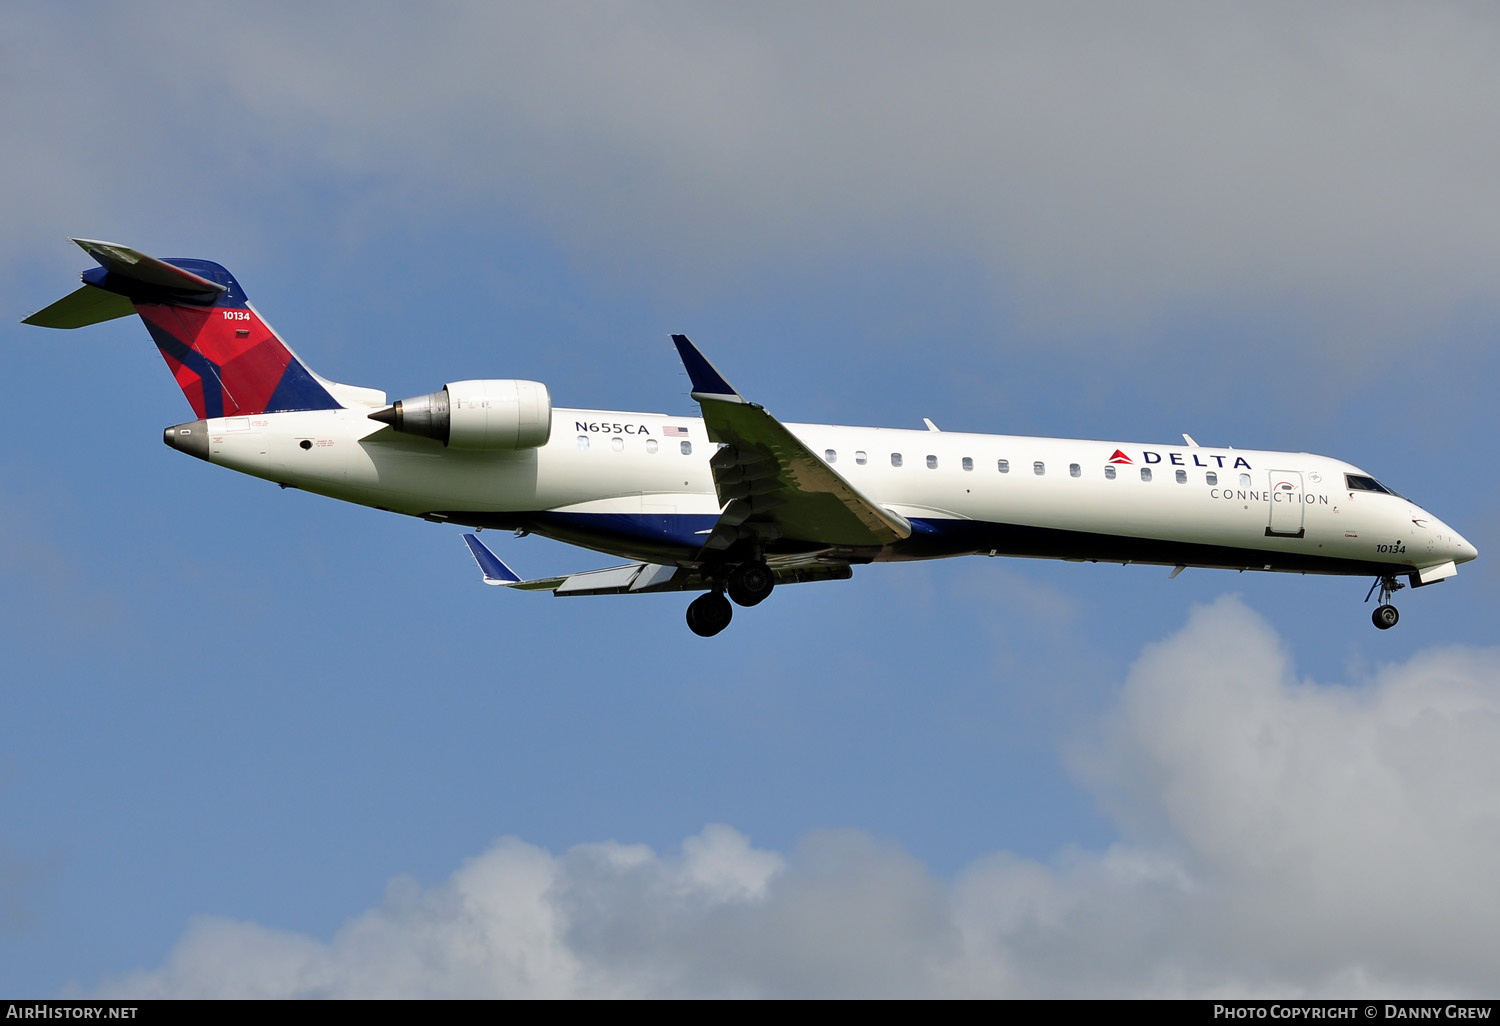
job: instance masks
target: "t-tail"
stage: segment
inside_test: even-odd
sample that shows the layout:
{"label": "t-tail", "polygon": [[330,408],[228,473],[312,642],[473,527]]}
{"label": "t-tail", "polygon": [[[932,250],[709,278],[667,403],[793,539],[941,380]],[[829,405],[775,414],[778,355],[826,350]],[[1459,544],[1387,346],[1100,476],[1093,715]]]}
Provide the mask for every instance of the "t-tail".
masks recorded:
{"label": "t-tail", "polygon": [[240,285],[222,265],[201,259],[157,259],[124,246],[93,240],[72,239],[101,265],[82,273],[83,287],[25,319],[23,323],[56,328],[76,328],[138,313],[183,392],[199,419],[291,411],[336,409],[354,405],[384,405],[384,393],[331,382],[311,372],[250,304]]}

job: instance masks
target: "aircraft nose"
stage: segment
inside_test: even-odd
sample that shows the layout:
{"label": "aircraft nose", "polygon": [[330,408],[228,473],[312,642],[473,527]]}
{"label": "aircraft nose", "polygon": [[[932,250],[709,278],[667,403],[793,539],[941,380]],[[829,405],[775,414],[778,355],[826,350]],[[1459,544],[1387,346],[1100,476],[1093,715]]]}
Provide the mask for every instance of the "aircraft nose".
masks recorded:
{"label": "aircraft nose", "polygon": [[1439,558],[1451,559],[1455,563],[1465,563],[1478,557],[1477,549],[1448,524],[1419,507],[1413,506],[1411,510],[1411,523],[1422,530],[1416,533],[1425,538],[1428,551]]}

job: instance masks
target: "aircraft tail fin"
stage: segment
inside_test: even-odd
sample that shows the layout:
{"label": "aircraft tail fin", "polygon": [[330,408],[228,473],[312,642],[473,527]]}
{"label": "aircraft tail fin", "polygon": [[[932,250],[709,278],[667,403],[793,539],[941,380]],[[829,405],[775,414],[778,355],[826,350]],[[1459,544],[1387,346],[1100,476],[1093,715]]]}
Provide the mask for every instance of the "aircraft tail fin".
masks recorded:
{"label": "aircraft tail fin", "polygon": [[77,328],[136,313],[141,317],[183,393],[200,419],[274,412],[385,405],[384,392],[330,382],[310,371],[251,305],[235,278],[221,264],[199,259],[158,259],[130,248],[97,240],[73,239],[101,265],[83,272],[83,287],[25,319],[23,323],[56,328]]}

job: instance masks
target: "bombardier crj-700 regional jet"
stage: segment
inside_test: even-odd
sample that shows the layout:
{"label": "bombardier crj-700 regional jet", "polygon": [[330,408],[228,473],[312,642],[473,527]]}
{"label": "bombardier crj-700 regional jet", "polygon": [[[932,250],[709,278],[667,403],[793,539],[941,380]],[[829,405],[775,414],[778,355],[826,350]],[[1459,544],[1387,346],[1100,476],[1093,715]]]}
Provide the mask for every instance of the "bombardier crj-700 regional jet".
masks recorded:
{"label": "bombardier crj-700 regional jet", "polygon": [[1315,455],[1198,446],[1191,437],[1172,445],[941,432],[928,420],[926,431],[784,423],[738,393],[685,336],[673,335],[702,417],[555,408],[543,383],[507,379],[467,380],[391,404],[380,390],[338,384],[312,373],[261,318],[236,280],[219,264],[199,259],[159,260],[119,245],[75,239],[101,266],[82,273],[83,287],[25,320],[32,325],[72,328],[138,313],[198,417],[165,430],[166,444],[198,458],[280,484],[433,521],[538,534],[630,559],[627,565],[539,580],[521,580],[472,533],[464,537],[488,584],[571,596],[700,590],[687,609],[687,623],[697,635],[713,636],[729,625],[733,603],[753,607],[782,584],[850,578],[853,564],[978,554],[1037,557],[1187,567],[1372,576],[1381,598],[1372,620],[1383,630],[1398,622],[1392,592],[1445,580],[1477,550],[1445,523],[1350,464]]}

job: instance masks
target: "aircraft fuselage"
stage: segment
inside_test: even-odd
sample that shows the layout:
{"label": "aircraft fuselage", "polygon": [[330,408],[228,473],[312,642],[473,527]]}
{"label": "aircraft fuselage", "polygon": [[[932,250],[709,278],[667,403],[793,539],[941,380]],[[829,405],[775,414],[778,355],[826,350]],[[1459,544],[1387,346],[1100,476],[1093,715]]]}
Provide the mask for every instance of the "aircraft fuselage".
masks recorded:
{"label": "aircraft fuselage", "polygon": [[[980,554],[1258,570],[1385,576],[1412,573],[1474,558],[1474,548],[1441,520],[1397,494],[1350,488],[1350,478],[1371,479],[1363,470],[1342,461],[1307,453],[811,424],[786,424],[793,434],[862,492],[912,523],[911,537],[884,546],[832,546],[846,562],[868,562]],[[399,433],[352,409],[274,413],[199,421],[188,436],[166,435],[208,440],[194,455],[247,474],[339,499],[410,515],[479,527],[517,528],[632,559],[688,565],[721,512],[708,459],[717,450],[699,417],[557,408],[548,444],[517,452],[458,451],[433,440]],[[801,542],[770,542],[767,554],[795,551]]]}
{"label": "aircraft fuselage", "polygon": [[781,422],[739,393],[684,334],[671,337],[690,380],[699,417],[554,407],[544,383],[514,379],[470,379],[389,404],[384,391],[334,382],[312,372],[258,313],[238,282],[221,264],[197,258],[162,260],[113,242],[75,239],[99,265],[82,273],[82,287],[25,319],[28,324],[67,330],[137,313],[198,419],[166,429],[165,441],[181,451],[246,474],[343,500],[440,522],[528,531],[639,562],[555,578],[523,580],[473,534],[464,539],[487,584],[567,596],[701,590],[686,610],[688,626],[703,637],[723,631],[737,606],[757,606],[780,584],[847,579],[854,564],[978,554],[1170,565],[1251,570],[1375,576],[1382,598],[1371,619],[1384,630],[1398,621],[1389,599],[1404,575],[1417,587],[1448,578],[1477,551],[1452,528],[1349,463],[1309,454],[1173,445],[943,432]]}

